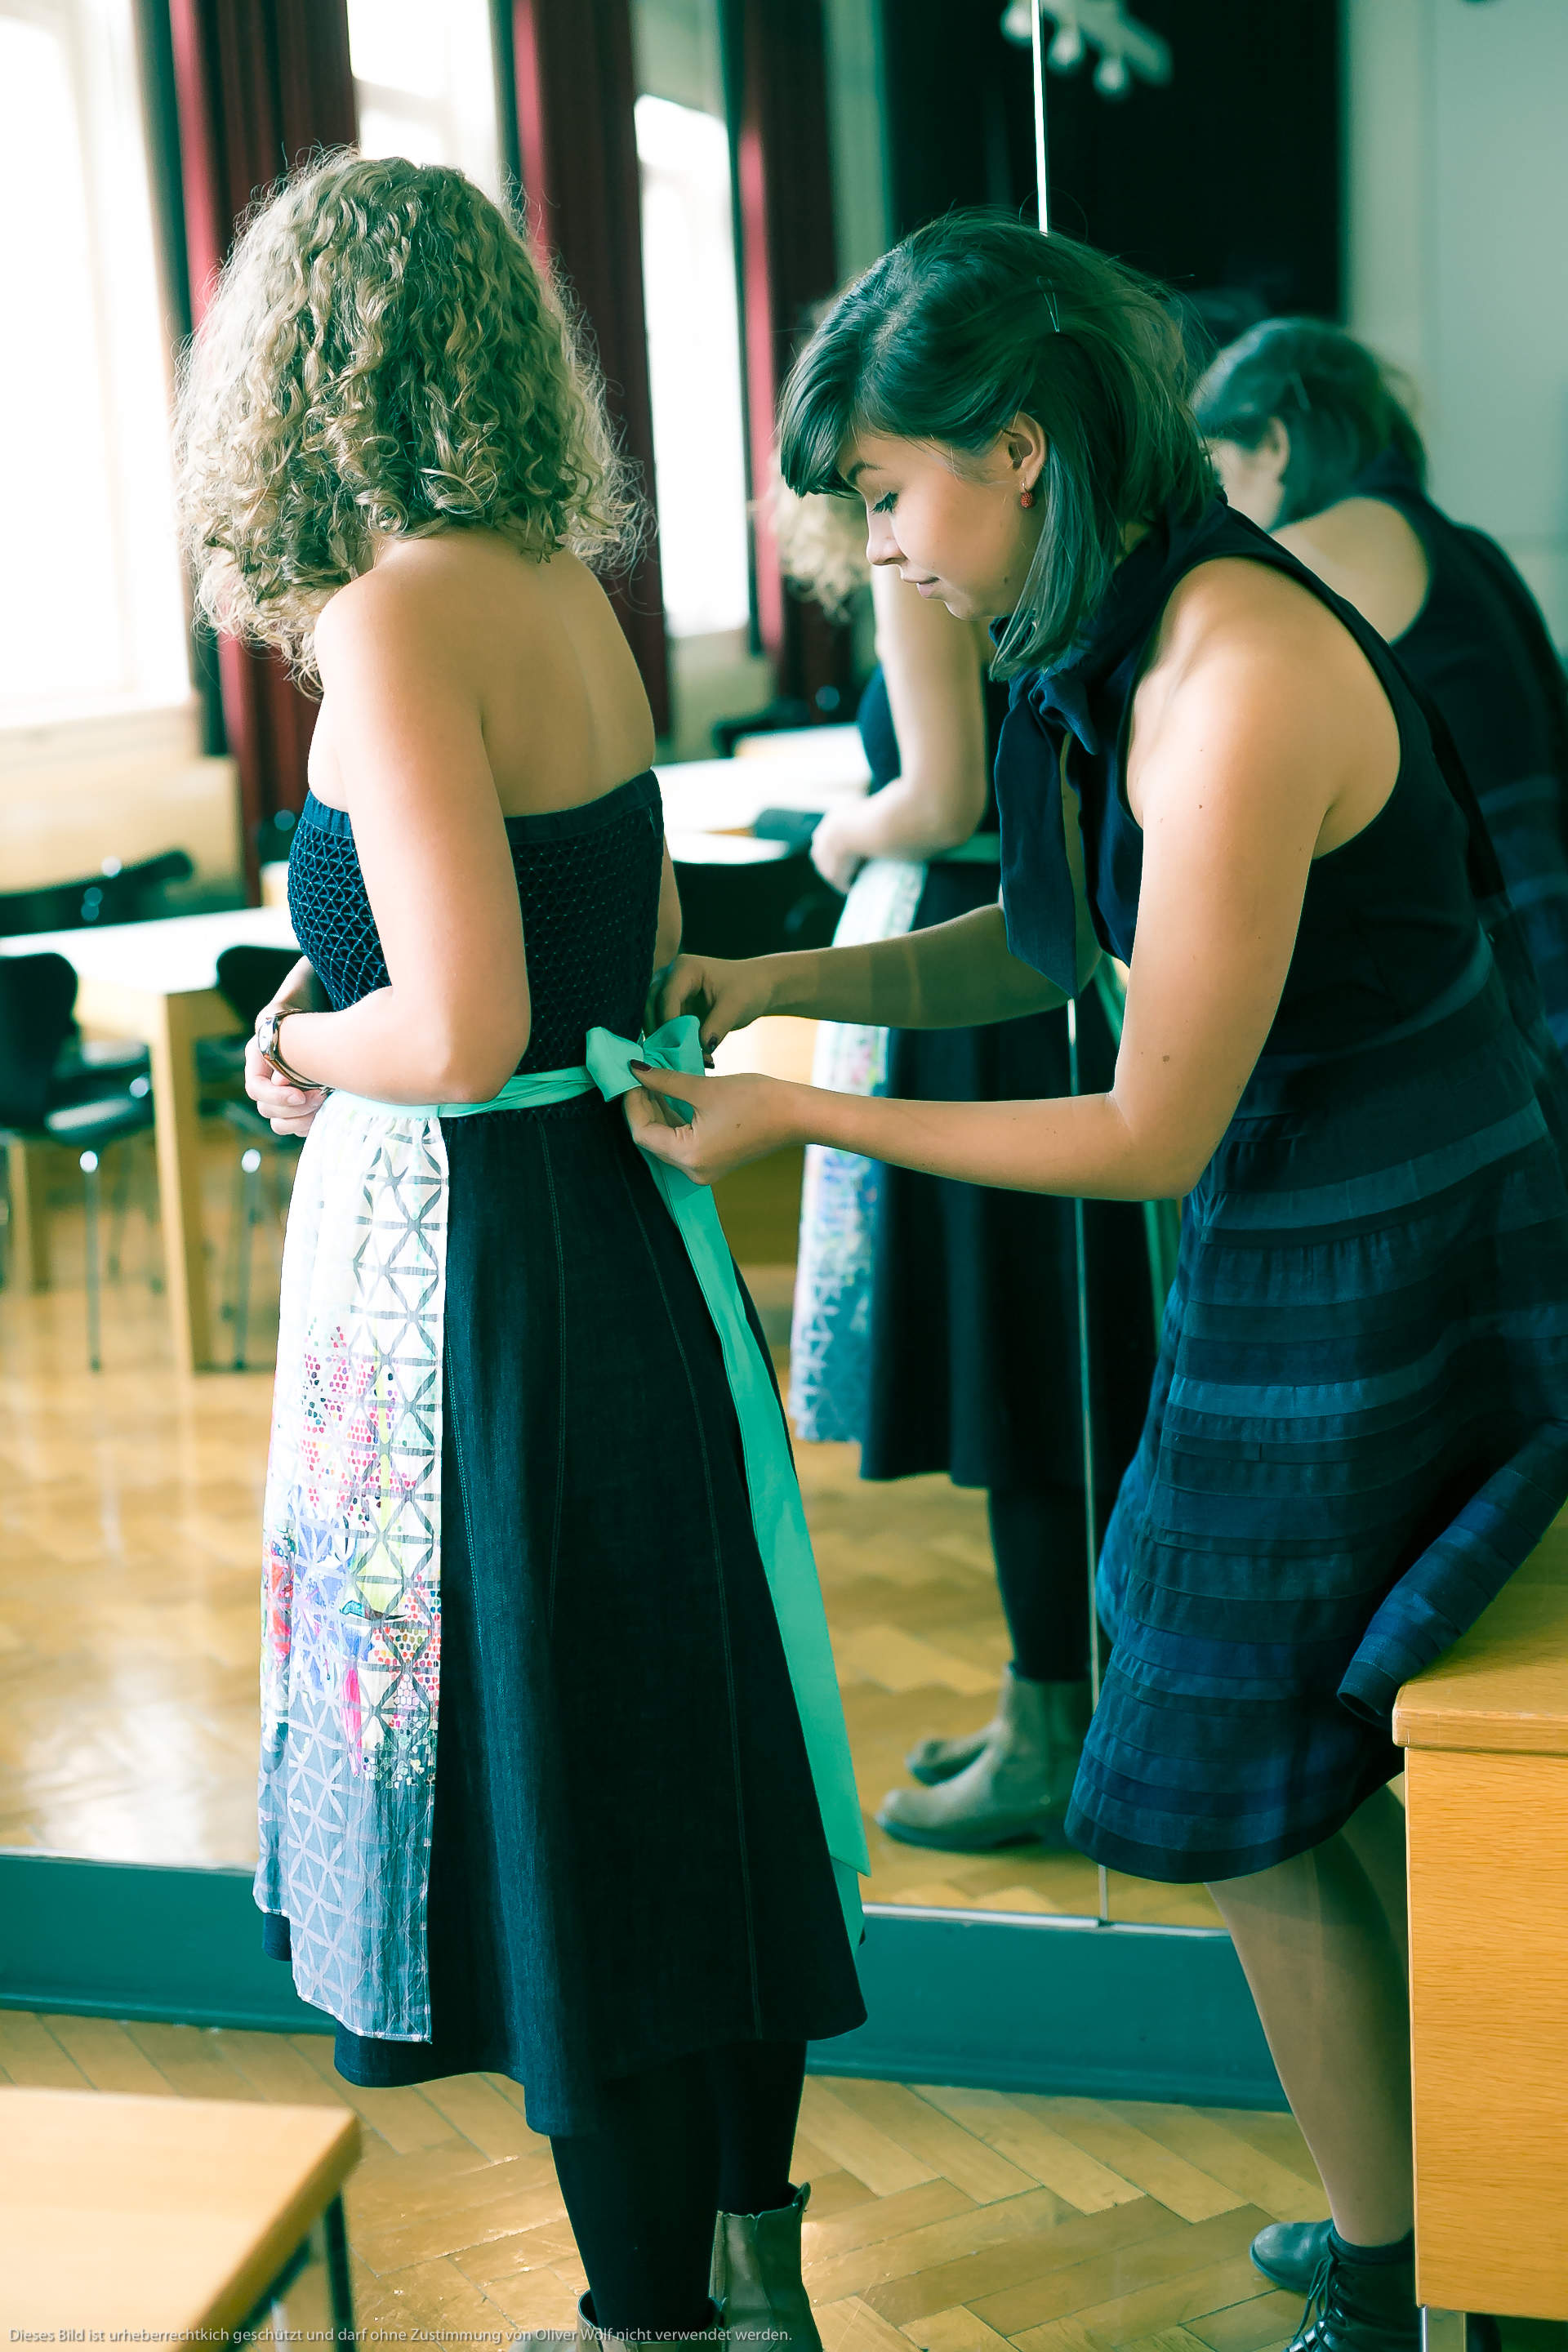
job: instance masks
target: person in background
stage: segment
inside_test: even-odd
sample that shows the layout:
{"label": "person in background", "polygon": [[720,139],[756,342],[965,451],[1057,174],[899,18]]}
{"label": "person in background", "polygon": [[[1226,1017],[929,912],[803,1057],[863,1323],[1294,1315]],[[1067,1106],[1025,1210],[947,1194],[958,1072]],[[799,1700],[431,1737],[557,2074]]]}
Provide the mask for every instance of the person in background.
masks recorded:
{"label": "person in background", "polygon": [[1264,320],[1212,361],[1196,393],[1196,415],[1229,503],[1279,541],[1374,625],[1447,726],[1476,793],[1541,982],[1549,1024],[1559,1045],[1568,1047],[1568,681],[1531,591],[1500,547],[1481,530],[1455,523],[1426,493],[1426,457],[1419,432],[1389,370],[1343,329],[1307,318]]}
{"label": "person in background", "polygon": [[[185,373],[181,415],[183,530],[205,608],[220,626],[280,650],[323,694],[289,867],[289,910],[307,961],[258,1023],[247,1085],[278,1129],[307,1134],[289,1213],[266,1502],[258,1901],[266,1946],[337,2024],[336,2065],[349,2082],[384,2087],[492,2069],[522,2084],[529,2123],[548,2136],[589,2286],[579,2311],[583,2339],[760,2337],[821,2352],[799,2268],[805,2191],[788,2179],[807,2042],[864,2020],[853,1948],[865,1840],[785,1425],[760,1336],[710,1209],[665,1192],[618,1110],[654,969],[674,955],[680,929],[642,680],[591,564],[625,548],[631,511],[592,375],[519,226],[457,170],[342,153],[300,173],[259,210],[226,264]],[[698,1061],[692,1040],[645,1045]]]}
{"label": "person in background", "polygon": [[[1011,1651],[993,1721],[963,1738],[924,1739],[906,1759],[918,1786],[889,1792],[876,1819],[904,1843],[971,1853],[1037,1838],[1058,1843],[1089,1715],[1089,1594],[1074,1218],[1068,1202],[952,1183],[815,1146],[806,1157],[791,1360],[791,1412],[800,1437],[858,1442],[862,1478],[880,1481],[934,1472],[983,1489]],[[826,879],[848,895],[838,942],[907,935],[997,902],[1000,854],[991,772],[1008,690],[988,680],[989,633],[866,560],[864,527],[846,501],[782,493],[774,513],[789,572],[833,610],[870,573],[879,659],[858,708],[871,793],[830,810],[816,828],[811,854]],[[825,1023],[819,1030],[814,1083],[838,1091],[991,1101],[1069,1091],[1066,1013],[1060,1010],[940,1033]],[[1103,1528],[1139,1435],[1155,1349],[1142,1213],[1126,1203],[1095,1203],[1087,1221],[1099,1527]],[[1109,1085],[1115,1054],[1100,1003],[1091,991],[1079,1006],[1080,1084],[1092,1092]]]}
{"label": "person in background", "polygon": [[794,489],[863,499],[872,562],[923,584],[958,617],[1002,620],[996,666],[1014,684],[994,772],[1003,841],[1002,902],[900,940],[736,961],[680,958],[660,991],[664,1013],[695,1012],[707,1044],[769,1012],[940,1029],[1037,1012],[1082,989],[1107,950],[1131,967],[1123,1029],[1111,1087],[1084,1098],[938,1103],[836,1095],[761,1076],[675,1079],[648,1065],[626,1113],[646,1148],[701,1181],[784,1145],[817,1141],[947,1179],[1067,1197],[1184,1200],[1180,1250],[1142,1439],[1105,1536],[1098,1596],[1114,1646],[1066,1820],[1068,1838],[1105,1866],[1212,1889],[1331,2206],[1292,2352],[1416,2352],[1408,1992],[1400,1922],[1404,1829],[1390,1716],[1399,1689],[1472,1624],[1568,1503],[1568,1085],[1463,767],[1430,732],[1398,661],[1362,614],[1215,494],[1170,311],[1159,289],[1092,249],[986,215],[957,214],[915,232],[845,292],[795,367],[782,403],[780,466]]}

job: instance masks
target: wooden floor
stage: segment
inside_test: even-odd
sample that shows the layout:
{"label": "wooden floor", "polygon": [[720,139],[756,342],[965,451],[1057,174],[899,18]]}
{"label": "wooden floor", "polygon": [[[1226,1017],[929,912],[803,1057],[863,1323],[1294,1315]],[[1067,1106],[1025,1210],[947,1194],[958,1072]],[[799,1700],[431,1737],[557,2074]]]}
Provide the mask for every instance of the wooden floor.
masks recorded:
{"label": "wooden floor", "polygon": [[[1310,2160],[1289,2117],[814,2078],[806,2084],[794,2177],[813,2183],[805,2236],[806,2277],[828,2352],[983,2352],[1007,2342],[1026,2352],[1258,2352],[1288,2339],[1300,2305],[1267,2287],[1247,2259],[1248,2240],[1268,2219],[1313,2220],[1327,2210]],[[362,2093],[333,2075],[329,2040],[0,2011],[0,2077],[18,2084],[302,2104],[352,2103],[365,2124],[365,2155],[346,2192],[359,2326],[393,2332],[441,2326],[458,2343],[509,2343],[516,2329],[568,2326],[584,2279],[557,2189],[549,2144],[528,2129],[516,2085],[494,2076],[457,2077],[422,2090]]]}
{"label": "wooden floor", "polygon": [[[0,1288],[0,1843],[139,1862],[247,1864],[254,1859],[258,1534],[275,1340],[279,1232],[270,1221],[254,1233],[249,1371],[182,1379],[172,1370],[163,1298],[147,1286],[158,1242],[132,1213],[121,1281],[105,1292],[102,1373],[87,1370],[79,1179],[66,1160],[51,1221],[55,1286],[38,1297]],[[872,1858],[869,1899],[977,1909],[1093,1915],[1100,1901],[1098,1872],[1079,1855],[1027,1845],[977,1858],[932,1853],[888,1840],[871,1818],[917,1738],[965,1730],[988,1719],[1007,1652],[980,1495],[933,1477],[871,1486],[858,1480],[852,1447],[801,1445],[798,1459],[836,1647]],[[786,1339],[798,1171],[785,1156],[727,1187],[723,1211],[771,1330]],[[206,1222],[215,1297],[232,1293],[227,1247],[238,1145],[222,1129],[208,1139]],[[1204,1892],[1110,1876],[1111,1916],[1212,1925],[1216,1917]]]}

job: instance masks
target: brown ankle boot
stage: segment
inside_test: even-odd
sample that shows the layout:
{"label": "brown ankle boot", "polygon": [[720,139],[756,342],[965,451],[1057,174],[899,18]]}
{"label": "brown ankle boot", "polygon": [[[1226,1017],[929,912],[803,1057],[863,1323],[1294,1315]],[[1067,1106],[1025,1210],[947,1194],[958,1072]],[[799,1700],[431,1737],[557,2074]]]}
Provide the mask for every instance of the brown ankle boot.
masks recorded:
{"label": "brown ankle boot", "polygon": [[710,2294],[721,2310],[724,2338],[743,2352],[822,2352],[822,2346],[802,2276],[802,2220],[811,2192],[807,2183],[794,2191],[790,2205],[756,2214],[718,2214]]}

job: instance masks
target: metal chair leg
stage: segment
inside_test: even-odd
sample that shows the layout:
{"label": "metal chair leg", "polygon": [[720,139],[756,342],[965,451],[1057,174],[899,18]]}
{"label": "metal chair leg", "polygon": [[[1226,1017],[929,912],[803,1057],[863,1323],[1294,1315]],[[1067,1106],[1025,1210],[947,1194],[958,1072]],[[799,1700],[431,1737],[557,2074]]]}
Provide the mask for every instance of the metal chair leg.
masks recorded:
{"label": "metal chair leg", "polygon": [[89,1369],[96,1372],[101,1370],[100,1343],[100,1295],[99,1245],[100,1202],[100,1164],[98,1153],[89,1150],[80,1153],[79,1164],[84,1177],[85,1200],[86,1283]]}
{"label": "metal chair leg", "polygon": [[321,2216],[331,2293],[332,2318],[338,2342],[353,2344],[355,2340],[353,2291],[346,2226],[342,2199],[335,2197]]}
{"label": "metal chair leg", "polygon": [[132,1171],[133,1143],[128,1140],[116,1156],[116,1179],[110,1193],[111,1218],[106,1267],[109,1281],[118,1284],[121,1278],[121,1257]]}
{"label": "metal chair leg", "polygon": [[247,1338],[253,1228],[260,1217],[260,1152],[252,1146],[242,1153],[240,1162],[241,1179],[236,1232],[237,1262],[235,1273],[235,1336],[234,1370],[244,1370]]}

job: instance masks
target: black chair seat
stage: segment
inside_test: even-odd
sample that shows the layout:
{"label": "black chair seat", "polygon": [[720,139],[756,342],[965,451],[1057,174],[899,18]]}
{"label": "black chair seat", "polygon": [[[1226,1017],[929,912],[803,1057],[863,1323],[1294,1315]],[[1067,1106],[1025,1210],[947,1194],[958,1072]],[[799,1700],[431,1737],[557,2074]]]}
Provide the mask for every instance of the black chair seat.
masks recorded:
{"label": "black chair seat", "polygon": [[141,920],[154,912],[165,884],[189,879],[195,869],[184,850],[174,849],[127,866],[110,857],[95,875],[26,891],[0,894],[0,935],[9,936]]}
{"label": "black chair seat", "polygon": [[74,1150],[98,1150],[149,1128],[154,1119],[151,1094],[140,1097],[125,1095],[69,1105],[50,1111],[44,1120],[44,1131],[53,1141]]}

